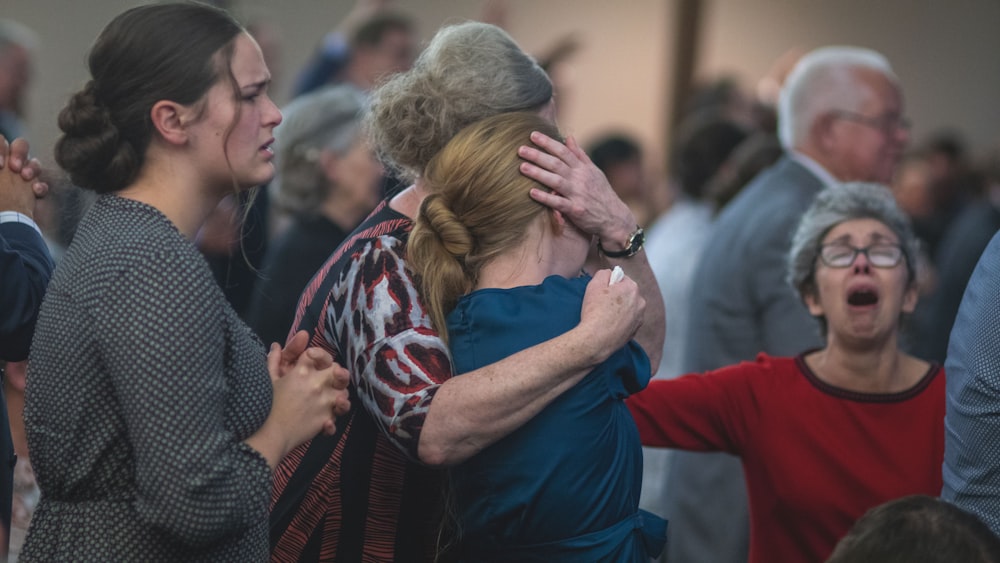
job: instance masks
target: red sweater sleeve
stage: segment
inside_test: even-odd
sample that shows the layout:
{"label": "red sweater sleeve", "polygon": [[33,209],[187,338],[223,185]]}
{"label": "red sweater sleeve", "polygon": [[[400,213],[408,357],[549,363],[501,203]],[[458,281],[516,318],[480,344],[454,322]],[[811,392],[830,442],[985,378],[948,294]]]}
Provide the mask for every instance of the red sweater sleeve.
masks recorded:
{"label": "red sweater sleeve", "polygon": [[689,374],[676,379],[651,381],[645,390],[628,398],[627,404],[637,425],[643,445],[701,451],[720,451],[740,455],[751,436],[759,418],[761,406],[757,384],[770,378],[772,370],[770,358],[762,354],[755,363],[745,362],[703,374]]}

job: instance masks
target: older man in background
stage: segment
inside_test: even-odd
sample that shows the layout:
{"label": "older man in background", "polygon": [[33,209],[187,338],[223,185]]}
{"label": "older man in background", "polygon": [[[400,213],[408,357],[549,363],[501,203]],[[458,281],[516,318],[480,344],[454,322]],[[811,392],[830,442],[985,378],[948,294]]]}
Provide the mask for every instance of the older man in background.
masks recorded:
{"label": "older man in background", "polygon": [[37,42],[37,35],[23,24],[10,20],[0,19],[0,134],[8,140],[23,136],[25,133],[22,122],[24,100],[31,76],[31,54]]}
{"label": "older man in background", "polygon": [[[825,187],[848,181],[889,182],[909,137],[900,85],[886,58],[872,50],[850,47],[827,47],[813,51],[801,59],[786,80],[779,102],[779,134],[787,154],[774,165],[757,176],[720,214],[695,273],[688,326],[670,330],[686,330],[685,372],[702,372],[754,358],[759,352],[788,357],[822,345],[817,323],[784,280],[785,266],[794,227],[815,196]],[[668,517],[670,521],[669,562],[710,563],[746,562],[748,550],[748,507],[739,459],[727,455],[677,452],[667,483]]]}

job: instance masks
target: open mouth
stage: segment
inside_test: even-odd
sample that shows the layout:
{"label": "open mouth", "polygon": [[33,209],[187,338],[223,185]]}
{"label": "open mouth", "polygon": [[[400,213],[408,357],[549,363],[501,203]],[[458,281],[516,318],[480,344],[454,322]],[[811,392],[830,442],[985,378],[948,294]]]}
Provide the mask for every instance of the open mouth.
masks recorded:
{"label": "open mouth", "polygon": [[852,306],[871,306],[878,303],[878,295],[874,290],[867,288],[860,288],[849,292],[847,300],[848,304]]}

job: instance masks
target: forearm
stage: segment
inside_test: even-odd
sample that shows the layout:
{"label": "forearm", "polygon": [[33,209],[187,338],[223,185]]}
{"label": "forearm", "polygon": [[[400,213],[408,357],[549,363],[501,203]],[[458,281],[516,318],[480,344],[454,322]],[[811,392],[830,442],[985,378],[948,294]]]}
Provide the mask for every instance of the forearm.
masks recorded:
{"label": "forearm", "polygon": [[572,387],[612,352],[593,345],[594,341],[583,327],[578,327],[558,337],[508,357],[498,362],[448,380],[437,390],[420,434],[418,452],[420,459],[429,465],[452,465],[463,461],[522,426],[564,392]]}
{"label": "forearm", "polygon": [[733,453],[732,438],[727,430],[723,405],[724,399],[713,386],[701,379],[711,375],[690,375],[676,379],[651,381],[645,390],[628,398],[626,403],[636,424],[643,445],[695,451],[725,451]]}

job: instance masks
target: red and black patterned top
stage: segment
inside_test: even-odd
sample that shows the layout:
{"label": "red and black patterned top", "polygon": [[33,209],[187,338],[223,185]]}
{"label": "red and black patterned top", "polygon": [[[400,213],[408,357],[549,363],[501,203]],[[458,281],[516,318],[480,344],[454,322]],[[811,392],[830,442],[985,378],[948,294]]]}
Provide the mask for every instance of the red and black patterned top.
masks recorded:
{"label": "red and black patterned top", "polygon": [[453,374],[448,350],[432,327],[406,265],[406,246],[412,222],[382,202],[330,257],[303,292],[293,327],[311,333],[311,345],[322,347],[351,372],[350,397],[352,410],[338,420],[335,436],[319,436],[291,452],[275,470],[270,532],[272,561],[432,561],[440,527],[441,472],[416,462],[419,436],[434,393]]}

